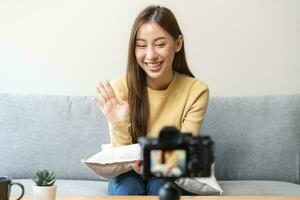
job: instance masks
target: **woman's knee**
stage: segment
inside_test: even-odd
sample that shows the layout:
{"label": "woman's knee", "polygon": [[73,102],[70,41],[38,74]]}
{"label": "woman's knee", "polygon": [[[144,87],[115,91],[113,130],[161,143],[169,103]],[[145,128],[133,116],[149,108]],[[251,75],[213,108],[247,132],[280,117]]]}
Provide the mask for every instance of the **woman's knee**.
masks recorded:
{"label": "woman's knee", "polygon": [[146,192],[149,195],[158,195],[159,190],[166,182],[166,180],[162,179],[152,179],[148,182]]}
{"label": "woman's knee", "polygon": [[118,177],[109,180],[108,193],[110,195],[144,195],[145,193],[145,185],[142,179],[139,175],[135,173],[130,172],[118,176]]}

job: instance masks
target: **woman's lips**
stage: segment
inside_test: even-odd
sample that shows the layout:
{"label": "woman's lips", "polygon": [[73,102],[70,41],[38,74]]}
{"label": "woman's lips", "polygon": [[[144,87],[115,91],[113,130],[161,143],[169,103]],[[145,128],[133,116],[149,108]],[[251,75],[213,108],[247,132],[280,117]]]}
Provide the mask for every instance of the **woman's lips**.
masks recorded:
{"label": "woman's lips", "polygon": [[153,62],[149,63],[151,62],[146,62],[147,69],[152,72],[156,72],[160,71],[161,67],[161,64],[164,62]]}

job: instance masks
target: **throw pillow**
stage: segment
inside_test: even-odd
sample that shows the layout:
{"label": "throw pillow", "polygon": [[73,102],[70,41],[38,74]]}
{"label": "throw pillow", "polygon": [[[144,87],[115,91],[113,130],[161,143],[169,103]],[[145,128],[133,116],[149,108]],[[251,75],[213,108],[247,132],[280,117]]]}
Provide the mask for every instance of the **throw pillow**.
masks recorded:
{"label": "throw pillow", "polygon": [[110,144],[105,144],[101,146],[102,150],[86,160],[82,160],[83,163],[92,170],[95,174],[99,175],[102,179],[106,179],[113,178],[128,171],[133,170],[139,172],[135,164],[137,160],[141,160],[141,149],[139,144],[135,144],[117,147],[112,148]]}
{"label": "throw pillow", "polygon": [[175,185],[176,184],[187,191],[193,193],[193,194],[206,195],[222,195],[223,193],[223,191],[217,181],[215,177],[214,168],[215,163],[213,163],[211,167],[211,176],[209,177],[201,177],[185,178],[181,178],[175,181]]}

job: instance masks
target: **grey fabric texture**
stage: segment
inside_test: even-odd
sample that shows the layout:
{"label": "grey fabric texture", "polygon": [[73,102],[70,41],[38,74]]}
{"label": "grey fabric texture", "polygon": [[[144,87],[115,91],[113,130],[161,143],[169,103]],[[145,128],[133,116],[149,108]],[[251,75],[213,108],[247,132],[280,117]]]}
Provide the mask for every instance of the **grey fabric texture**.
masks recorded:
{"label": "grey fabric texture", "polygon": [[[215,142],[216,165],[215,169],[216,177],[219,181],[230,180],[224,182],[221,186],[226,194],[263,194],[275,190],[280,194],[294,194],[295,190],[299,189],[300,159],[300,94],[285,95],[250,97],[211,97],[201,134],[210,135]],[[0,94],[0,176],[9,176],[15,179],[30,179],[36,170],[45,168],[55,171],[58,179],[71,179],[71,182],[66,181],[63,191],[71,191],[70,194],[79,194],[84,191],[88,194],[98,194],[105,186],[97,188],[100,181],[85,182],[97,185],[82,188],[81,183],[75,180],[100,180],[91,171],[81,164],[81,159],[86,159],[100,151],[101,144],[109,143],[109,138],[107,121],[96,107],[89,97],[79,96],[29,95],[18,95]],[[240,182],[247,180],[263,180],[262,185],[251,182]],[[287,183],[272,182],[267,180],[281,181]],[[108,183],[101,181],[101,185]],[[75,189],[68,188],[68,184]]]}
{"label": "grey fabric texture", "polygon": [[285,181],[299,184],[300,152],[300,94],[296,95],[284,95],[272,96],[250,97],[211,97],[203,128],[202,134],[210,135],[215,142],[215,147],[216,165],[215,167],[217,180],[270,180]]}
{"label": "grey fabric texture", "polygon": [[[84,180],[70,180],[58,179],[55,184],[57,185],[57,194],[58,196],[63,195],[107,195],[107,192],[108,182],[104,181]],[[25,195],[32,195],[33,191],[32,187],[34,186],[34,182],[32,180],[26,179],[15,179],[14,182],[18,182],[24,185],[25,191]],[[11,194],[17,196],[20,194],[21,190],[18,186],[13,186],[11,190]]]}
{"label": "grey fabric texture", "polygon": [[44,95],[7,95],[1,94],[0,99],[0,174],[10,176],[13,178],[31,178],[36,170],[45,168],[55,171],[57,178],[66,179],[100,179],[82,165],[81,160],[89,157],[101,150],[101,144],[105,143],[109,143],[108,126],[106,121],[89,97],[76,97]]}
{"label": "grey fabric texture", "polygon": [[224,191],[224,195],[246,195],[244,196],[251,195],[290,195],[299,196],[300,194],[300,185],[293,183],[284,182],[276,181],[254,181],[256,180],[250,181],[238,181],[234,180],[236,181],[221,181],[219,182],[221,186]]}

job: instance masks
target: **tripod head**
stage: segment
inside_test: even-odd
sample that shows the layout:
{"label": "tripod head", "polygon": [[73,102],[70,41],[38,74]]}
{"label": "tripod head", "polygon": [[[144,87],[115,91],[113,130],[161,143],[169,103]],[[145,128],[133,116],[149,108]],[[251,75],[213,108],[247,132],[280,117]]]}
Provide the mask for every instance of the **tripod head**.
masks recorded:
{"label": "tripod head", "polygon": [[181,193],[179,189],[175,185],[172,181],[168,180],[167,181],[161,188],[160,187],[159,194],[160,200],[179,200]]}

